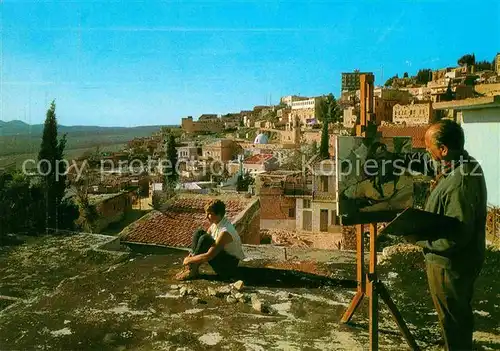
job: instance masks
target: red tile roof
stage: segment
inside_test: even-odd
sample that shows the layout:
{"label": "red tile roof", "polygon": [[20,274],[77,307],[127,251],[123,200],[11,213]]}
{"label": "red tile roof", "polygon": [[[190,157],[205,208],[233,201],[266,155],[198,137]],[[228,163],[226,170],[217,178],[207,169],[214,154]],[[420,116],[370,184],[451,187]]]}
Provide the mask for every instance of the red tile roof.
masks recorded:
{"label": "red tile roof", "polygon": [[[190,247],[193,232],[200,228],[207,230],[209,225],[205,218],[204,206],[211,198],[206,198],[180,198],[175,201],[173,205],[164,212],[154,210],[129,226],[122,231],[121,236],[122,241],[154,244],[178,247]],[[244,210],[247,204],[243,199],[236,199],[224,201],[226,205],[226,214],[230,221]]]}
{"label": "red tile roof", "polygon": [[258,154],[251,156],[244,160],[243,163],[246,164],[262,164],[266,161],[272,158],[274,156],[271,154]]}
{"label": "red tile roof", "polygon": [[382,137],[397,137],[406,136],[412,138],[412,147],[416,149],[425,149],[425,133],[428,128],[428,125],[423,125],[419,126],[379,126],[378,131],[382,133]]}

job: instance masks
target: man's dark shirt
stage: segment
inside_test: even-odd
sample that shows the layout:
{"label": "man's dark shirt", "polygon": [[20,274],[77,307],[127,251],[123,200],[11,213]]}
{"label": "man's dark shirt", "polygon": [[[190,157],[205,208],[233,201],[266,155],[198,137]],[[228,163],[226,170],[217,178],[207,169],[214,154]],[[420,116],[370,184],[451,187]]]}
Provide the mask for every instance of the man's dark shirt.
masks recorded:
{"label": "man's dark shirt", "polygon": [[455,268],[459,269],[469,266],[473,269],[479,269],[484,259],[485,243],[485,231],[487,211],[487,194],[483,171],[477,161],[464,152],[463,157],[464,162],[455,162],[451,169],[442,170],[443,174],[439,176],[440,170],[435,170],[429,156],[422,153],[406,154],[405,160],[410,166],[409,168],[413,171],[428,175],[437,175],[439,179],[430,194],[425,205],[425,211],[431,212],[452,217],[459,219],[461,223],[459,228],[450,228],[449,232],[444,233],[434,240],[421,240],[416,244],[424,248],[426,259],[429,263],[435,263],[447,268]]}

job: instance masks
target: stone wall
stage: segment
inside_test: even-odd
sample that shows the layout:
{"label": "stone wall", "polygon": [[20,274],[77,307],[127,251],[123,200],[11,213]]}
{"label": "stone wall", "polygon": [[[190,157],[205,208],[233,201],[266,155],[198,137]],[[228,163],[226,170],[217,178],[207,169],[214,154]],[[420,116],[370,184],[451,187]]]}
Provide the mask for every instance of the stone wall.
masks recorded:
{"label": "stone wall", "polygon": [[243,211],[234,219],[233,224],[238,232],[241,238],[243,244],[252,244],[256,245],[260,244],[260,220],[261,210],[260,203],[259,199],[256,199],[248,205],[244,211]]}

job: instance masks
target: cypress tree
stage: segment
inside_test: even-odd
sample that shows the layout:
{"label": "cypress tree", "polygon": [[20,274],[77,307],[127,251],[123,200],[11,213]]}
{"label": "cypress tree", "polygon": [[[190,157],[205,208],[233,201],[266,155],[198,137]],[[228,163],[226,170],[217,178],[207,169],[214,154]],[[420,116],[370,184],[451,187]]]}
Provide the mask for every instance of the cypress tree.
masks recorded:
{"label": "cypress tree", "polygon": [[329,145],[328,124],[328,120],[324,120],[323,122],[321,140],[319,154],[321,158],[321,159],[325,159],[329,158]]}
{"label": "cypress tree", "polygon": [[[65,224],[61,227],[68,228],[73,224],[73,218],[75,215],[75,210],[70,208],[71,206],[63,202],[66,189],[66,166],[64,162],[60,162],[64,159],[64,151],[66,144],[66,134],[58,141],[58,128],[55,110],[56,106],[53,100],[46,114],[41,146],[38,157],[40,164],[40,168],[43,179],[43,185],[45,196],[45,209],[46,221],[45,225],[46,229],[53,228],[58,229],[61,223]],[[70,209],[68,213],[65,212]]]}

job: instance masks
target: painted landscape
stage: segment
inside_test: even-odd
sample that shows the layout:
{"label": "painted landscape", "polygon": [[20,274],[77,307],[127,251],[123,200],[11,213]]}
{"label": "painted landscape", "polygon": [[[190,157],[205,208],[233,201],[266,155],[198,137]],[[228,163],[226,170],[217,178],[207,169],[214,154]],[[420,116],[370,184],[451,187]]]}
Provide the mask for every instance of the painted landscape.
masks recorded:
{"label": "painted landscape", "polygon": [[399,211],[413,205],[413,177],[407,172],[403,170],[403,155],[411,152],[411,137],[379,138],[347,137],[338,137],[336,152],[337,158],[337,167],[338,211],[343,224],[353,224],[383,221],[389,219]]}

